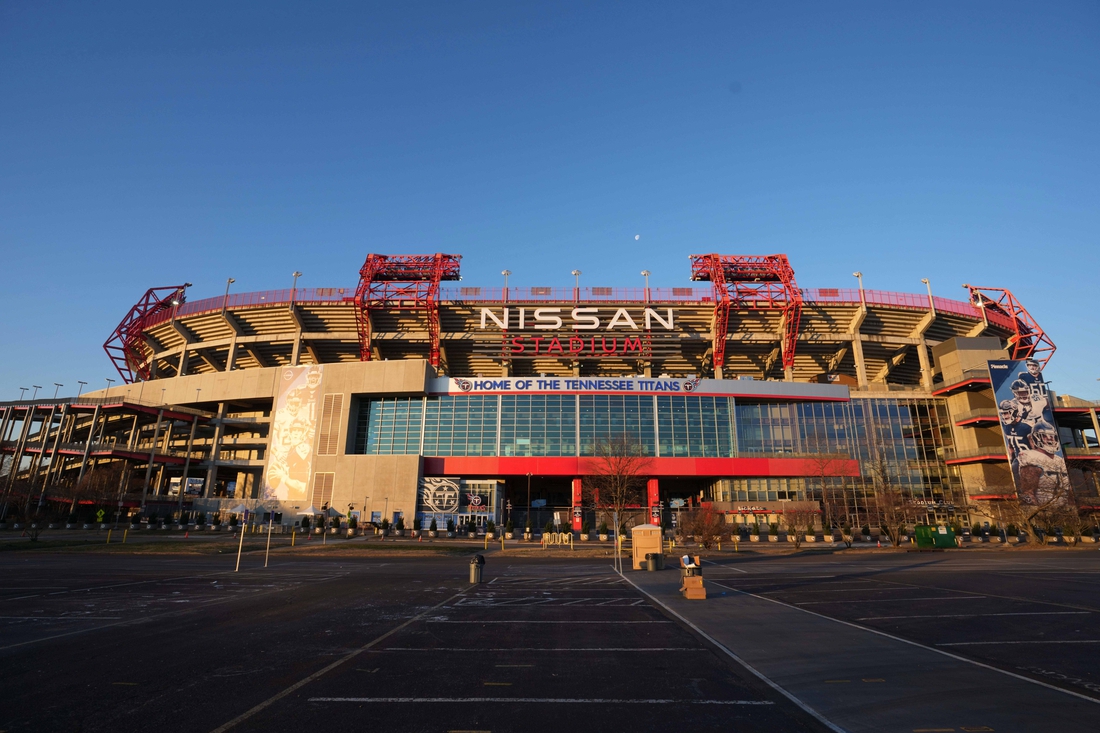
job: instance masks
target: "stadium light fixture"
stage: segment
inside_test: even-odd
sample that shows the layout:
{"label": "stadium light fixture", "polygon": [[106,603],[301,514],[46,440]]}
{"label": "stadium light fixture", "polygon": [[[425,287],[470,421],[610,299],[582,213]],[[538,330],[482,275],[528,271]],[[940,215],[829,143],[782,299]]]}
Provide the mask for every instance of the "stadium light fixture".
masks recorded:
{"label": "stadium light fixture", "polygon": [[107,383],[107,390],[110,390],[112,383],[117,380],[115,380],[111,378],[104,378]]}
{"label": "stadium light fixture", "polygon": [[36,397],[37,391],[42,388],[40,385],[34,385],[32,384],[33,389],[34,387],[34,391],[32,394],[32,401],[37,398]]}
{"label": "stadium light fixture", "polygon": [[927,289],[930,309],[934,315],[936,310],[935,307],[933,295],[929,278],[922,278],[921,282],[925,284]]}
{"label": "stadium light fixture", "polygon": [[505,269],[501,271],[501,275],[504,276],[504,286],[507,291],[508,285],[508,278],[512,273],[509,269]]}
{"label": "stadium light fixture", "polygon": [[290,296],[290,308],[293,309],[294,304],[296,297],[296,283],[298,278],[302,276],[302,272],[295,270],[292,274],[293,281]]}
{"label": "stadium light fixture", "polygon": [[85,387],[88,383],[85,381],[78,380],[78,386],[79,384],[77,399],[80,395],[84,385]]}
{"label": "stadium light fixture", "polygon": [[222,314],[224,315],[227,309],[228,295],[231,284],[235,283],[235,278],[229,277],[231,278],[227,278],[227,283],[225,293],[223,300]]}
{"label": "stadium light fixture", "polygon": [[640,274],[645,278],[645,282],[644,297],[645,302],[649,302],[650,298],[650,289],[649,278],[652,273],[648,270],[642,270]]}
{"label": "stadium light fixture", "polygon": [[865,308],[866,306],[863,281],[863,276],[861,271],[857,271],[852,273],[853,277],[857,277],[860,296],[861,306]]}
{"label": "stadium light fixture", "polygon": [[24,398],[25,392],[29,390],[29,388],[23,387],[19,387],[19,388],[21,390],[20,399],[21,402]]}
{"label": "stadium light fixture", "polygon": [[53,383],[55,387],[55,391],[53,397],[55,399],[57,398],[58,390],[64,385],[60,383]]}

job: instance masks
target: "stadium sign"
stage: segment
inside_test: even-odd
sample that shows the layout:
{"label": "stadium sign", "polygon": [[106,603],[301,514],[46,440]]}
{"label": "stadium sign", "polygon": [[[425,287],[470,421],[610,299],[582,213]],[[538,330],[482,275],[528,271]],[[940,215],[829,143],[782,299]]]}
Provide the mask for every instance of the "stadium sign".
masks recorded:
{"label": "stadium sign", "polygon": [[[499,310],[483,307],[480,316],[480,330],[495,326],[503,331],[510,330],[524,331],[528,329],[552,331],[563,329],[579,331],[598,330],[614,331],[615,329],[637,331],[650,331],[657,325],[667,331],[675,330],[673,308],[667,308],[663,316],[653,308],[644,308],[642,314],[636,318],[625,308],[617,308],[608,319],[605,314],[613,309],[603,309],[596,307],[574,307],[565,315],[562,307],[517,308],[513,317],[511,308],[505,307]],[[563,315],[569,319],[568,323],[564,320]],[[532,311],[528,319],[528,310]]]}

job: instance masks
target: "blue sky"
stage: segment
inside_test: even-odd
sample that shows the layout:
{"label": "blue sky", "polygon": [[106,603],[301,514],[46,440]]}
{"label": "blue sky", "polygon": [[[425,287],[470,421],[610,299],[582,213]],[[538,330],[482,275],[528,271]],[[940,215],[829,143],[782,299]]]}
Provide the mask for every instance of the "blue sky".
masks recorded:
{"label": "blue sky", "polygon": [[193,299],[220,294],[231,275],[239,291],[289,287],[292,270],[303,270],[302,287],[350,286],[367,252],[460,252],[467,284],[499,285],[501,268],[512,270],[512,285],[571,285],[570,269],[581,268],[585,285],[638,286],[643,266],[654,272],[653,286],[687,285],[690,252],[788,253],[802,287],[851,287],[857,268],[870,288],[921,293],[927,276],[938,295],[963,299],[962,283],[1009,287],[1059,345],[1047,373],[1058,391],[1100,399],[1100,331],[1095,283],[1100,263],[1100,7],[1098,3],[401,3],[60,3],[10,1],[0,5],[0,249],[5,270],[0,296],[0,399],[18,398],[20,385],[63,383],[70,394],[80,378],[99,388],[113,372],[100,344],[147,287],[191,282]]}

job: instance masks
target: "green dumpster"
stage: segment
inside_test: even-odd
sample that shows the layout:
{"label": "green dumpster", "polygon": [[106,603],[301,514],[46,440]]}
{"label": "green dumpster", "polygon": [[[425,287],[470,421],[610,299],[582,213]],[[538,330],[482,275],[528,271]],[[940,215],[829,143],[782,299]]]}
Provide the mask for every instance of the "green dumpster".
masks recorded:
{"label": "green dumpster", "polygon": [[953,530],[949,527],[943,526],[917,525],[915,528],[915,538],[918,549],[947,548],[953,548],[957,547]]}

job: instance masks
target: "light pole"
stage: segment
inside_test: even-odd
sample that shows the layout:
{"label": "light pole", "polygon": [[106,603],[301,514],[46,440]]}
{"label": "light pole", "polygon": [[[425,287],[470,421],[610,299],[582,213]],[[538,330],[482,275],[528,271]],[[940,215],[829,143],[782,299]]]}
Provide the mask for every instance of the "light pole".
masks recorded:
{"label": "light pole", "polygon": [[53,383],[55,387],[55,391],[53,396],[53,400],[57,398],[58,390],[65,385],[58,383]]}
{"label": "light pole", "polygon": [[925,284],[927,289],[928,294],[929,306],[931,311],[935,316],[936,308],[935,310],[934,300],[930,283],[930,280],[927,278],[922,278],[921,282]]}
{"label": "light pole", "polygon": [[78,380],[78,384],[81,386],[78,389],[78,393],[77,398],[79,398],[82,391],[83,386],[86,386],[88,383],[85,381]]}
{"label": "light pole", "polygon": [[507,303],[509,296],[509,291],[508,279],[511,274],[511,270],[505,269],[500,272],[504,278],[503,300]]}
{"label": "light pole", "polygon": [[32,394],[32,401],[36,399],[36,395],[38,390],[42,388],[40,385],[35,385],[31,384],[34,389],[34,390]]}
{"label": "light pole", "polygon": [[579,269],[575,269],[570,272],[575,278],[575,286],[574,299],[579,301],[579,278],[582,273]]}
{"label": "light pole", "polygon": [[193,283],[187,282],[177,291],[171,302],[173,308],[172,313],[172,322],[176,320],[179,305],[184,301],[186,288],[191,287]]}
{"label": "light pole", "polygon": [[112,383],[117,380],[115,380],[111,378],[104,378],[107,383],[107,389],[109,392],[109,388],[110,390]]}
{"label": "light pole", "polygon": [[650,289],[649,278],[652,273],[648,270],[642,270],[640,274],[644,276],[645,280],[644,297],[644,302],[649,302],[650,298]]}
{"label": "light pole", "polygon": [[526,475],[527,479],[527,505],[526,526],[527,530],[525,534],[531,535],[533,528],[531,517],[531,481],[532,473],[528,471]]}
{"label": "light pole", "polygon": [[865,307],[866,305],[863,282],[862,277],[862,272],[858,271],[852,273],[854,278],[855,276],[858,281],[859,292],[860,296],[861,306]]}
{"label": "light pole", "polygon": [[23,387],[19,387],[19,388],[21,390],[20,399],[21,402],[24,398],[25,392],[29,390],[29,388]]}
{"label": "light pole", "polygon": [[231,277],[227,279],[227,283],[224,297],[223,302],[222,313],[225,313],[227,309],[228,295],[231,284],[235,283],[235,279]]}
{"label": "light pole", "polygon": [[290,306],[292,310],[295,301],[296,295],[296,283],[298,278],[302,276],[302,273],[299,271],[294,271],[292,274],[293,279],[291,292],[290,297]]}

